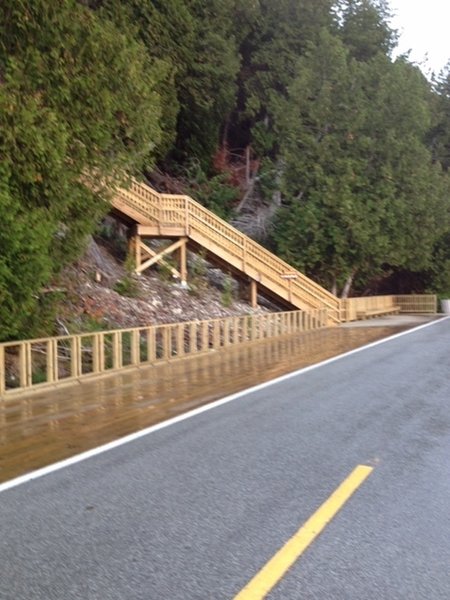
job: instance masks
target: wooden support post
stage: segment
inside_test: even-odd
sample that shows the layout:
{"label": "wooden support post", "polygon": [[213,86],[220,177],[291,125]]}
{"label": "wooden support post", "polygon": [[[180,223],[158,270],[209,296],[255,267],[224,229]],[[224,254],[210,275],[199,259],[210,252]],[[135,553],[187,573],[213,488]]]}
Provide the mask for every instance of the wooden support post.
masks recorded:
{"label": "wooden support post", "polygon": [[250,303],[252,307],[252,308],[256,308],[258,306],[257,301],[257,283],[255,280],[251,280],[250,283]]}
{"label": "wooden support post", "polygon": [[156,332],[154,327],[147,329],[147,362],[153,363],[156,359]]}
{"label": "wooden support post", "polygon": [[76,378],[81,375],[81,341],[78,335],[71,338],[71,376]]}
{"label": "wooden support post", "polygon": [[185,195],[184,199],[184,203],[185,221],[185,229],[186,235],[189,235],[189,197]]}
{"label": "wooden support post", "polygon": [[171,331],[169,327],[167,326],[163,326],[162,328],[162,332],[163,358],[166,360],[170,359],[172,352],[171,335]]}
{"label": "wooden support post", "polygon": [[[139,247],[145,250],[152,258],[146,260],[137,267],[136,272],[140,273],[154,264],[158,262],[163,262],[163,258],[167,255],[173,252],[182,246],[185,242],[186,238],[182,238],[168,247],[158,253],[155,252],[140,241],[139,243]],[[181,276],[176,269],[171,268],[172,273],[176,274],[176,276]]]}
{"label": "wooden support post", "polygon": [[105,369],[105,335],[102,333],[98,334],[97,333],[98,339],[98,364],[99,372],[103,372]]}
{"label": "wooden support post", "polygon": [[116,331],[112,333],[112,356],[113,370],[121,369],[123,360],[122,351],[122,345],[121,332]]}
{"label": "wooden support post", "polygon": [[93,338],[92,347],[92,369],[93,373],[98,373],[103,371],[104,361],[102,361],[103,339],[103,335],[100,333],[95,333]]}
{"label": "wooden support post", "polygon": [[128,243],[128,255],[134,257],[134,269],[136,273],[140,273],[138,270],[141,264],[141,247],[140,249],[141,242],[141,238],[137,233],[133,233],[133,235],[129,238]]}
{"label": "wooden support post", "polygon": [[216,320],[213,324],[213,339],[212,344],[214,349],[219,349],[221,344],[220,341],[220,321]]}
{"label": "wooden support post", "polygon": [[251,316],[250,319],[250,338],[252,341],[257,339],[257,335],[256,320],[254,316]]}
{"label": "wooden support post", "polygon": [[209,349],[209,327],[208,322],[204,321],[202,324],[201,341],[201,350],[204,351]]}
{"label": "wooden support post", "polygon": [[194,353],[198,351],[197,344],[197,325],[194,321],[190,324],[189,333],[189,349],[190,353]]}
{"label": "wooden support post", "polygon": [[239,343],[240,339],[239,337],[240,319],[239,317],[235,317],[233,318],[232,327],[232,343],[234,344]]}
{"label": "wooden support post", "polygon": [[57,360],[57,339],[49,339],[46,343],[46,371],[47,383],[54,383],[57,379],[58,367]]}
{"label": "wooden support post", "polygon": [[140,337],[138,329],[133,329],[130,334],[131,337],[130,342],[131,346],[130,350],[131,358],[131,365],[136,366],[140,364]]}
{"label": "wooden support post", "polygon": [[179,250],[179,269],[181,277],[181,284],[184,288],[187,284],[187,238],[182,238],[182,244]]}
{"label": "wooden support post", "polygon": [[19,363],[19,375],[20,387],[30,387],[32,384],[32,369],[31,348],[31,344],[27,342],[20,344]]}
{"label": "wooden support post", "polygon": [[177,356],[182,356],[185,354],[184,341],[184,331],[185,327],[184,323],[181,323],[177,325],[176,336],[176,342],[177,346],[176,351]]}

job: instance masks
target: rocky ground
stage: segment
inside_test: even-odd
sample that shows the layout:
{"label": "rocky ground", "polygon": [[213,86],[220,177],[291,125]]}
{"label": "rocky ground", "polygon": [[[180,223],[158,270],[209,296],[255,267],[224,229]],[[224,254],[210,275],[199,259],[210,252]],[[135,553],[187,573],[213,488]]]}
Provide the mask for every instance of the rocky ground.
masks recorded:
{"label": "rocky ground", "polygon": [[65,270],[61,279],[61,288],[64,293],[65,299],[57,317],[58,330],[60,334],[79,331],[133,327],[154,324],[206,319],[276,310],[274,306],[265,306],[254,309],[244,300],[239,298],[239,291],[234,283],[232,291],[224,289],[224,277],[218,270],[209,268],[206,263],[202,267],[202,273],[189,278],[188,287],[184,288],[173,278],[152,268],[139,277],[128,273],[123,262],[114,256],[106,244],[99,240],[92,240],[89,245],[85,254],[78,262]]}

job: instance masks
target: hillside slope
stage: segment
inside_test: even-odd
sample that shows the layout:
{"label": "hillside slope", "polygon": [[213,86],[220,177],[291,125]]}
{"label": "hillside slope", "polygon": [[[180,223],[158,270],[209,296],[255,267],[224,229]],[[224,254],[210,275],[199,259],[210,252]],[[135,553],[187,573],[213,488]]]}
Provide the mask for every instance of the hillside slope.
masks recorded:
{"label": "hillside slope", "polygon": [[[155,271],[148,272],[139,277],[129,275],[124,265],[104,242],[92,239],[81,259],[65,269],[61,276],[58,289],[64,294],[64,301],[59,307],[56,319],[58,333],[63,334],[70,332],[143,326],[150,324],[197,320],[278,310],[275,306],[267,306],[254,309],[244,300],[239,298],[239,291],[236,284],[227,287],[222,274],[215,269],[208,269],[206,263],[202,268],[202,273],[193,275],[187,289],[180,286],[177,281]],[[131,292],[131,296],[115,291],[121,287]]]}

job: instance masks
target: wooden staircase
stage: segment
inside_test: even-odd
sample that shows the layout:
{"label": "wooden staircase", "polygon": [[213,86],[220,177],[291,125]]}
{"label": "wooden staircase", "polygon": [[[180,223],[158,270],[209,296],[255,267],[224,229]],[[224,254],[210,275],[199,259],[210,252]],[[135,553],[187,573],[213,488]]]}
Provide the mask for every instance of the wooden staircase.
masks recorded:
{"label": "wooden staircase", "polygon": [[[117,189],[113,197],[112,204],[114,212],[135,226],[135,236],[137,247],[141,246],[148,251],[147,256],[151,256],[149,249],[139,241],[142,237],[179,238],[185,241],[187,247],[195,251],[201,249],[206,253],[208,258],[231,271],[236,275],[248,279],[253,286],[255,299],[257,291],[286,306],[303,310],[327,309],[329,325],[341,323],[340,308],[340,300],[332,294],[211,212],[188,196],[161,194],[144,184],[133,181],[128,189]],[[137,251],[137,271],[143,271],[139,267],[140,259]],[[147,260],[147,264],[153,264],[159,257]],[[173,248],[179,248],[181,244],[174,244]]]}

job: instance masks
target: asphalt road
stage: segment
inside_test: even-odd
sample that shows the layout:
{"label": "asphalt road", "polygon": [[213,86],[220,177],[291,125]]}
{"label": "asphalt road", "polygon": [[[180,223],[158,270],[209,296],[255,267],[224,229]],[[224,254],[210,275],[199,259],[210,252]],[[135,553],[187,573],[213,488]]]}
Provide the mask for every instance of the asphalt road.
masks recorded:
{"label": "asphalt road", "polygon": [[269,600],[311,599],[330,600],[450,599],[450,318],[295,375],[102,454],[0,493],[0,600],[231,600],[359,463],[375,466],[373,472],[269,594]]}

